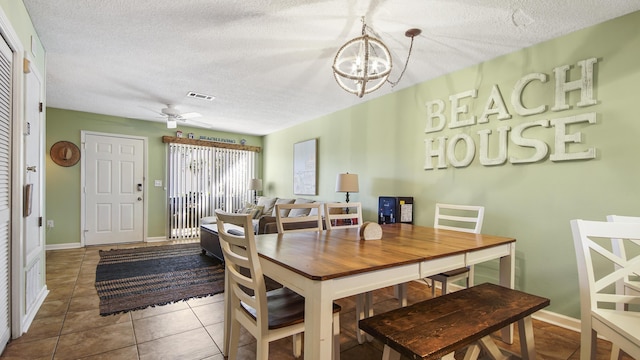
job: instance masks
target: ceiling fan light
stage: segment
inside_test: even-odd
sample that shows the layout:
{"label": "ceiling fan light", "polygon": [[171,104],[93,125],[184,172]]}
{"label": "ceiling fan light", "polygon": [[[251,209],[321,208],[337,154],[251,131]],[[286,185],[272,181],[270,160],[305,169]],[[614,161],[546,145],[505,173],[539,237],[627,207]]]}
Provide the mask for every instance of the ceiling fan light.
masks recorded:
{"label": "ceiling fan light", "polygon": [[168,119],[167,122],[167,128],[169,129],[173,129],[177,128],[177,121],[174,119]]}

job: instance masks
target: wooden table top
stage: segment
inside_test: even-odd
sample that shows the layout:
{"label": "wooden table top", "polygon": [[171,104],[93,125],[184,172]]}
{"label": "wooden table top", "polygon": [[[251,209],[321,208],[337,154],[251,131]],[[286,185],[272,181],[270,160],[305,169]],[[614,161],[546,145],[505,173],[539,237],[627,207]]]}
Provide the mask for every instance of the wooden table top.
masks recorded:
{"label": "wooden table top", "polygon": [[265,234],[256,236],[258,254],[263,257],[299,274],[314,280],[326,280],[390,267],[419,262],[515,242],[514,238],[460,232],[399,223],[382,225],[383,235],[381,240],[360,240],[359,229],[337,229],[319,232],[294,232],[282,234]]}

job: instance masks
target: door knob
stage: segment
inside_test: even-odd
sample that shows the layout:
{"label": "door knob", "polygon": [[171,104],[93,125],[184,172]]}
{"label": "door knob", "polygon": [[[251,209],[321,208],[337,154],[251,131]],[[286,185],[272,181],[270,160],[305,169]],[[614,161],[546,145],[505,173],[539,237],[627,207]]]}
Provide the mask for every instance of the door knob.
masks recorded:
{"label": "door knob", "polygon": [[142,197],[138,197],[137,199],[138,201],[142,201]]}

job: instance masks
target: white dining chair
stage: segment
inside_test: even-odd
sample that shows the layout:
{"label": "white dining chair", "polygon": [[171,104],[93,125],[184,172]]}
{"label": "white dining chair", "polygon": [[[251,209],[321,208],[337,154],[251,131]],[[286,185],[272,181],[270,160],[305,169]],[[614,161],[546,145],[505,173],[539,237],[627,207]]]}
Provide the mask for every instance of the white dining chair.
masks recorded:
{"label": "white dining chair", "polygon": [[[441,229],[459,231],[479,234],[482,228],[484,215],[484,206],[460,205],[436,203],[434,224],[434,228]],[[461,280],[465,280],[467,288],[473,285],[474,272],[473,265],[456,269],[434,275],[427,277],[431,280],[432,290],[432,297],[436,296],[436,282],[441,282],[441,294],[446,294],[451,283]]]}
{"label": "white dining chair", "polygon": [[640,277],[640,254],[629,258],[624,258],[609,250],[613,241],[621,241],[624,247],[627,243],[640,247],[640,222],[615,222],[570,220],[576,254],[580,293],[581,333],[580,360],[596,359],[597,345],[597,336],[600,335],[612,342],[612,358],[618,358],[620,348],[634,358],[640,359],[640,313],[633,311],[622,311],[615,308],[616,304],[640,304],[640,296],[618,293],[615,289],[616,284],[630,275]]}
{"label": "white dining chair", "polygon": [[275,204],[276,214],[276,221],[278,233],[307,231],[323,231],[323,223],[321,209],[322,209],[320,201],[311,203]]}
{"label": "white dining chair", "polygon": [[[620,294],[629,294],[637,296],[640,296],[640,279],[636,278],[632,279],[628,275],[616,282],[616,292]],[[616,238],[612,240],[612,249],[613,253],[622,258],[627,259],[627,250],[635,251],[636,252],[640,251],[640,246],[635,246],[633,250],[625,248],[625,242],[621,239]],[[612,222],[621,222],[640,223],[640,217],[615,215],[607,215],[607,221]],[[628,310],[628,307],[618,306],[617,308],[621,310]],[[627,242],[627,247],[633,246],[633,243]],[[618,269],[619,265],[615,265]],[[617,304],[621,306],[625,304]]]}
{"label": "white dining chair", "polygon": [[[240,326],[244,327],[257,340],[256,349],[256,359],[267,360],[269,356],[269,343],[288,336],[294,336],[293,345],[294,357],[300,357],[302,347],[301,335],[304,331],[304,320],[305,298],[286,287],[267,292],[263,273],[257,251],[251,216],[247,214],[234,214],[216,210],[218,233],[225,262],[225,273],[227,277],[229,293],[225,294],[225,299],[229,312],[229,334],[228,359],[235,360],[238,356],[239,339],[241,335]],[[340,344],[339,340],[340,328],[339,318],[340,306],[334,303],[333,310],[333,324],[334,336],[332,340],[334,345],[333,358],[340,359]],[[226,231],[225,224],[234,224],[244,230],[239,232]],[[248,272],[241,272],[241,269],[248,269]]]}
{"label": "white dining chair", "polygon": [[[616,293],[628,295],[640,296],[640,282],[637,278],[632,280],[628,275],[616,282]],[[625,244],[623,240],[618,238],[612,239],[612,249],[613,253],[622,258],[627,259]],[[607,221],[612,222],[623,222],[640,223],[640,217],[615,215],[607,215]],[[612,348],[611,359],[618,359],[620,355],[619,351],[619,347],[612,343]],[[622,311],[630,310],[628,304],[618,303],[615,308]],[[620,265],[615,265],[616,270],[620,268]],[[632,243],[628,243],[627,246],[631,246]],[[636,252],[638,249],[640,246],[636,246]]]}
{"label": "white dining chair", "polygon": [[362,224],[362,206],[360,202],[352,202],[350,203],[324,203],[324,210],[325,224],[327,231],[336,228],[359,228]]}

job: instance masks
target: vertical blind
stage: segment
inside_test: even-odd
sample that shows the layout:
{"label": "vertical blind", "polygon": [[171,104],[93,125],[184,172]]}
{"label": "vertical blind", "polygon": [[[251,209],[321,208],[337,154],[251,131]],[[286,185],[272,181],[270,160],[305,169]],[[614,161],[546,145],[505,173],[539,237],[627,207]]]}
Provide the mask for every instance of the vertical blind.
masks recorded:
{"label": "vertical blind", "polygon": [[248,182],[255,176],[256,153],[252,151],[221,148],[184,144],[170,143],[168,154],[168,181],[169,237],[175,239],[199,237],[200,218],[207,216],[212,216],[215,209],[221,209],[225,211],[232,212],[243,207],[245,203],[250,201]]}

